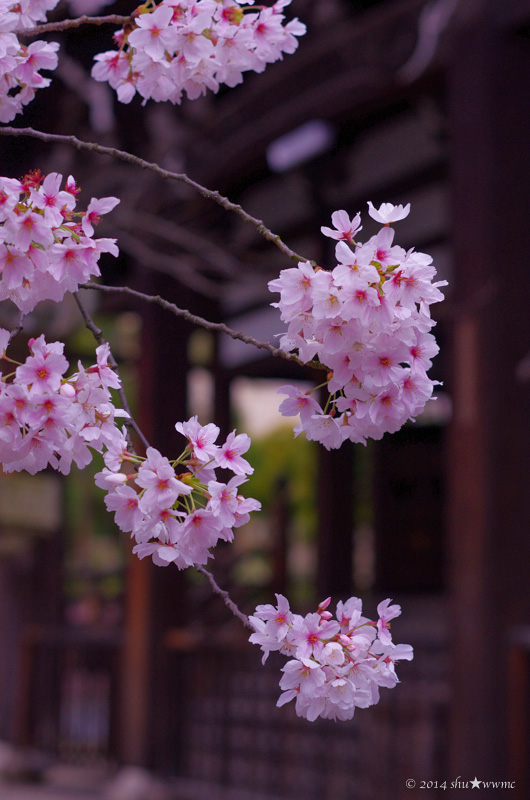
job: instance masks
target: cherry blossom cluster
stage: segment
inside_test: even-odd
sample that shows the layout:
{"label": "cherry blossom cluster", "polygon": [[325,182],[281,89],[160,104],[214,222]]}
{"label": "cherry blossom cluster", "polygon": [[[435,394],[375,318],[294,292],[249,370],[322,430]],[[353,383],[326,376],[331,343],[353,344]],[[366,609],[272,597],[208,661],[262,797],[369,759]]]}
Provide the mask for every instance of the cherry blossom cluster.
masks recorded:
{"label": "cherry blossom cluster", "polygon": [[124,434],[116,425],[115,418],[128,416],[127,412],[114,408],[110,390],[120,386],[119,378],[108,363],[109,349],[107,344],[97,347],[95,364],[85,369],[80,363],[77,372],[69,377],[65,377],[69,364],[64,354],[64,344],[60,342],[47,343],[43,335],[29,341],[30,354],[24,363],[18,364],[5,354],[10,335],[8,331],[0,328],[0,355],[8,366],[13,365],[15,370],[7,374],[5,366],[0,385],[0,461],[5,472],[23,471],[34,474],[50,466],[64,474],[69,474],[73,462],[81,469],[92,461],[93,451],[101,452]]}
{"label": "cherry blossom cluster", "polygon": [[346,440],[365,443],[367,436],[379,440],[385,432],[395,432],[409,419],[414,419],[423,409],[438,382],[429,379],[427,371],[439,349],[431,330],[435,323],[430,315],[430,304],[444,299],[440,289],[447,281],[432,282],[436,272],[430,256],[394,245],[394,230],[388,225],[407,216],[411,208],[384,204],[378,210],[369,202],[369,215],[384,226],[363,245],[355,239],[362,226],[359,213],[351,221],[344,210],[336,211],[332,216],[333,228],[322,227],[322,233],[336,241],[335,254],[338,264],[330,271],[301,261],[296,268],[282,270],[279,278],[269,282],[269,290],[280,293],[280,303],[274,303],[288,327],[279,344],[284,351],[297,354],[304,362],[314,361],[327,367],[327,401],[320,403],[315,396],[315,390],[304,392],[288,385],[278,391],[288,396],[279,407],[284,416],[300,415],[301,422],[295,429],[295,434],[305,431],[307,438],[321,442],[328,449],[337,448]]}
{"label": "cherry blossom cluster", "polygon": [[263,664],[271,651],[278,651],[289,658],[282,670],[280,685],[282,692],[276,706],[281,706],[294,699],[297,715],[313,721],[318,717],[345,720],[352,718],[356,707],[365,708],[379,702],[379,687],[393,688],[398,682],[395,666],[399,660],[412,660],[414,651],[410,645],[393,643],[390,631],[390,621],[401,614],[401,608],[388,599],[377,605],[378,619],[374,622],[362,616],[362,601],[355,596],[337,604],[335,620],[328,610],[330,597],[319,605],[316,613],[310,613],[303,617],[291,611],[287,599],[277,594],[277,607],[270,604],[258,606],[254,615],[249,618],[255,631],[250,637],[250,642],[259,645],[264,653]]}
{"label": "cherry blossom cluster", "polygon": [[284,23],[283,10],[292,0],[278,0],[270,7],[260,6],[252,9],[253,0],[242,3],[235,0],[163,0],[158,4],[147,2],[134,12],[132,23],[114,34],[118,49],[96,55],[92,76],[96,81],[108,81],[122,103],[129,103],[137,91],[145,100],[166,101],[176,104],[180,103],[184,93],[192,99],[211,91],[216,92],[222,84],[232,87],[242,82],[242,72],[249,71],[262,72],[267,64],[281,59],[283,53],[294,53],[298,44],[297,37],[305,33],[305,26],[296,19]]}
{"label": "cherry blossom cluster", "polygon": [[57,5],[60,0],[20,0],[16,3],[11,0],[0,0],[0,122],[11,122],[34,97],[37,89],[47,87],[51,81],[40,74],[40,69],[51,70],[56,68],[58,61],[57,53],[59,46],[56,42],[35,41],[28,45],[21,43],[18,38],[17,33],[34,27],[38,22],[46,19],[46,13]]}
{"label": "cherry blossom cluster", "polygon": [[[125,436],[111,444],[104,455],[105,467],[96,477],[97,485],[107,490],[105,501],[107,509],[115,514],[115,522],[122,531],[130,533],[137,543],[133,549],[140,559],[150,555],[155,565],[164,566],[174,562],[180,570],[195,565],[204,565],[211,555],[210,549],[220,540],[233,541],[233,530],[249,521],[249,512],[260,509],[260,503],[252,498],[243,498],[238,489],[253,469],[243,456],[250,446],[250,438],[245,434],[230,433],[222,446],[216,444],[220,429],[212,423],[201,427],[196,416],[185,422],[176,423],[176,430],[185,436],[188,442],[180,456],[171,462],[154,448],[148,447],[145,459],[128,452]],[[228,469],[235,475],[226,483],[218,479],[215,469]],[[121,465],[128,465],[129,471],[121,472]]]}
{"label": "cherry blossom cluster", "polygon": [[100,199],[92,198],[85,211],[76,211],[76,196],[79,191],[72,176],[68,177],[62,190],[62,176],[55,172],[43,177],[38,170],[25,176],[22,180],[0,177],[0,300],[9,299],[24,313],[30,312],[41,300],[49,299],[59,302],[67,291],[76,291],[79,284],[100,273],[98,263],[101,253],[108,252],[115,256],[119,255],[115,239],[93,239],[94,229],[102,215],[112,210],[119,202],[118,198],[108,197]]}
{"label": "cherry blossom cluster", "polygon": [[[107,491],[105,502],[120,529],[131,533],[137,543],[133,551],[141,558],[149,554],[159,566],[173,562],[181,569],[195,564],[204,565],[211,555],[210,550],[219,540],[233,541],[233,529],[247,523],[251,511],[260,509],[260,502],[239,495],[239,487],[254,470],[243,456],[250,446],[249,436],[232,431],[222,445],[215,444],[220,431],[213,423],[202,427],[195,416],[175,427],[189,441],[179,457],[171,462],[156,449],[149,447],[145,458],[130,452],[126,431],[118,426],[117,419],[129,416],[128,412],[115,407],[110,390],[121,388],[120,378],[109,364],[110,351],[107,343],[96,349],[96,363],[86,369],[79,363],[76,374],[65,377],[69,365],[62,342],[47,343],[43,335],[29,341],[30,354],[24,363],[17,363],[6,354],[11,333],[0,328],[0,356],[6,365],[0,381],[0,462],[5,472],[23,471],[34,474],[49,466],[66,475],[74,462],[80,469],[91,463],[94,451],[103,454],[105,468],[96,475],[96,484]],[[226,483],[218,479],[215,469],[229,469],[234,476]]]}

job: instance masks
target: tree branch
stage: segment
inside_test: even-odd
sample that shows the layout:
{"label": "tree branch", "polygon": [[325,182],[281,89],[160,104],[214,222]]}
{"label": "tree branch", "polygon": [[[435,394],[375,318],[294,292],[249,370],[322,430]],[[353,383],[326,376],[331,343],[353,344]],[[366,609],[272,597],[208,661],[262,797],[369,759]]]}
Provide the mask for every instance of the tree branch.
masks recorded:
{"label": "tree branch", "polygon": [[[96,290],[105,293],[125,293],[149,303],[157,304],[174,315],[182,318],[195,325],[214,331],[223,333],[234,339],[242,341],[259,349],[264,349],[274,356],[294,362],[301,366],[307,366],[303,361],[266,342],[261,341],[230,328],[223,323],[215,323],[193,314],[186,309],[182,309],[158,295],[148,295],[126,286],[118,287],[92,283],[81,284],[81,288]],[[311,365],[324,370],[329,369],[324,365],[316,365],[312,363]]]}
{"label": "tree branch", "polygon": [[38,131],[32,128],[17,128],[10,126],[0,127],[0,135],[27,136],[49,142],[69,144],[80,150],[90,151],[126,162],[142,169],[147,169],[165,180],[180,182],[192,188],[204,197],[216,203],[228,211],[235,213],[246,222],[254,226],[259,234],[275,245],[292,260],[301,261],[307,260],[290,248],[260,220],[247,213],[240,205],[232,202],[218,191],[208,189],[190,178],[184,173],[175,173],[164,169],[154,162],[149,162],[128,152],[94,143],[81,140],[72,135],[55,134]]}
{"label": "tree branch", "polygon": [[54,31],[61,31],[82,26],[86,24],[100,25],[107,24],[119,25],[123,26],[132,20],[132,16],[112,15],[90,17],[85,14],[77,18],[54,22],[45,23],[26,30],[16,32],[18,37],[31,37]]}

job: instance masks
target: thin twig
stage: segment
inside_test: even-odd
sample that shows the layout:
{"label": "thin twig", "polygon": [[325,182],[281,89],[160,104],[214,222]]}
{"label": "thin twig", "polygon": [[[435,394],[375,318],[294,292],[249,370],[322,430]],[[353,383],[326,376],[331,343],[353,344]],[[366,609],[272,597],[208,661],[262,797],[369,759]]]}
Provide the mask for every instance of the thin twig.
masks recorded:
{"label": "thin twig", "polygon": [[[81,284],[81,288],[97,290],[106,293],[122,293],[130,295],[146,302],[156,304],[173,314],[184,319],[193,324],[212,331],[221,332],[234,339],[242,341],[259,349],[264,349],[274,356],[295,362],[301,366],[307,365],[295,356],[275,347],[267,342],[261,341],[230,328],[226,324],[213,322],[207,320],[175,305],[158,295],[149,295],[125,286],[110,286],[92,283]],[[318,365],[324,370],[329,369],[324,365]]]}
{"label": "thin twig", "polygon": [[253,630],[252,626],[248,618],[238,607],[230,597],[227,591],[220,588],[212,574],[202,566],[196,565],[194,566],[199,572],[207,577],[215,593],[219,595],[223,600],[225,604],[232,612],[232,613],[242,621],[245,627]]}
{"label": "thin twig", "polygon": [[47,133],[30,128],[17,128],[10,126],[0,127],[0,135],[27,136],[39,139],[43,141],[69,144],[80,150],[90,151],[126,162],[142,169],[147,169],[163,179],[182,183],[192,188],[204,197],[215,202],[226,210],[235,213],[246,222],[254,226],[259,234],[279,248],[281,252],[296,261],[307,261],[304,257],[298,254],[290,248],[260,220],[247,213],[240,205],[232,202],[218,191],[208,189],[190,178],[184,173],[176,173],[164,169],[154,162],[149,162],[128,152],[94,143],[81,140],[72,135],[67,135]]}
{"label": "thin twig", "polygon": [[91,17],[86,15],[83,15],[77,18],[54,22],[45,23],[23,31],[17,31],[18,37],[31,37],[45,33],[56,31],[61,31],[82,26],[86,24],[100,25],[107,24],[120,25],[122,26],[132,21],[131,16],[111,15]]}
{"label": "thin twig", "polygon": [[[93,335],[99,345],[107,343],[101,330],[97,327],[83,303],[78,292],[74,292],[73,295],[87,328]],[[133,429],[146,449],[149,447],[149,443],[139,427],[131,413],[127,398],[120,379],[120,387],[117,391],[121,401],[123,409],[129,416],[125,421],[126,426]],[[117,362],[109,350],[109,364],[119,376],[119,370]],[[132,450],[132,442],[129,443]]]}

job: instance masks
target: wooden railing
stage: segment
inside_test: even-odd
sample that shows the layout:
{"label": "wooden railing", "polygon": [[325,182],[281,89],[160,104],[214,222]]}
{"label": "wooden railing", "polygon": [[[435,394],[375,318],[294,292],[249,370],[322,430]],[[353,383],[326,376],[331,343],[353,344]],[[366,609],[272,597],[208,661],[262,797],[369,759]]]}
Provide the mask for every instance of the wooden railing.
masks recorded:
{"label": "wooden railing", "polygon": [[114,757],[117,738],[115,727],[116,686],[118,679],[120,640],[115,634],[91,633],[60,627],[32,627],[25,632],[20,645],[16,738],[20,745],[34,747],[68,760],[89,762]]}

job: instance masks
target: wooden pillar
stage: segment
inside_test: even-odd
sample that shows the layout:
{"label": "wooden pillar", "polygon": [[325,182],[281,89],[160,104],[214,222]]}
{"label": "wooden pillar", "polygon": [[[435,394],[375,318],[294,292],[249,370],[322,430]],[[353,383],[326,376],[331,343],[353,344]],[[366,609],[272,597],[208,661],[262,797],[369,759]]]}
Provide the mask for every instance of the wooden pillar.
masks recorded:
{"label": "wooden pillar", "polygon": [[[159,722],[166,719],[168,678],[165,666],[163,639],[166,629],[183,623],[185,582],[184,575],[171,564],[167,568],[155,567],[148,558],[141,562],[132,555],[128,570],[121,685],[119,753],[122,762],[146,766],[157,765],[156,753],[167,732]],[[177,456],[186,441],[175,431],[175,422],[187,419],[187,340],[191,329],[189,324],[153,306],[143,308],[143,342],[139,381],[140,425],[150,444],[169,458]],[[150,275],[144,290],[151,294],[158,294],[182,307],[192,307],[192,298],[188,292],[166,276]]]}
{"label": "wooden pillar", "polygon": [[528,491],[529,426],[528,390],[517,381],[518,366],[530,347],[530,318],[525,288],[528,282],[528,259],[522,254],[527,250],[530,122],[528,109],[516,100],[528,93],[530,48],[513,33],[500,27],[497,2],[485,0],[465,6],[455,37],[448,84],[451,133],[451,173],[453,193],[453,236],[455,263],[451,390],[454,402],[448,463],[450,566],[449,574],[452,603],[453,660],[449,774],[465,774],[483,780],[509,780],[507,745],[507,681],[510,626],[529,620],[530,596],[527,577],[530,521],[524,498]]}
{"label": "wooden pillar", "polygon": [[150,630],[150,621],[152,614],[152,605],[151,601],[153,572],[152,566],[147,560],[139,561],[136,556],[131,555],[128,563],[124,633],[120,687],[119,722],[117,737],[119,758],[123,763],[141,765],[145,765],[147,761],[147,745],[145,733],[149,714],[149,704]]}
{"label": "wooden pillar", "polygon": [[490,49],[495,38],[483,14],[478,11],[460,33],[462,42],[456,42],[449,84],[449,96],[452,139],[451,162],[454,212],[455,300],[458,316],[454,321],[452,343],[453,366],[452,387],[454,414],[450,432],[449,479],[450,588],[452,601],[453,663],[450,744],[450,773],[464,774],[469,767],[482,781],[498,758],[499,742],[494,730],[498,728],[500,710],[496,660],[489,651],[491,644],[489,632],[493,619],[497,620],[489,572],[493,542],[491,495],[492,467],[488,445],[488,427],[491,416],[490,398],[487,389],[486,314],[492,312],[493,298],[482,295],[492,279],[494,267],[492,252],[495,212],[492,202],[495,192],[495,137],[491,121],[495,95],[493,84],[487,77],[486,63],[492,56]]}

